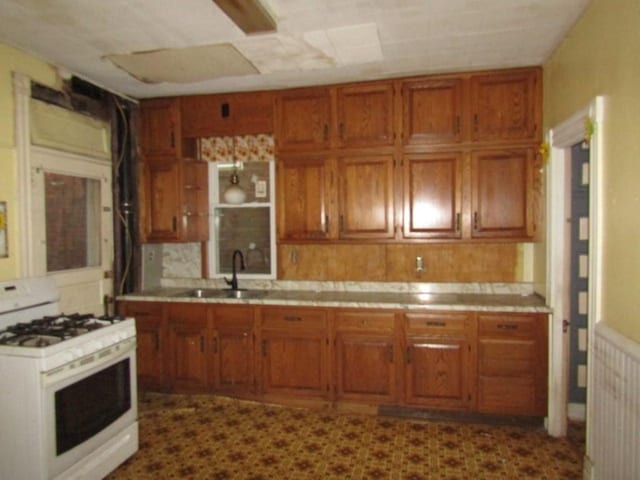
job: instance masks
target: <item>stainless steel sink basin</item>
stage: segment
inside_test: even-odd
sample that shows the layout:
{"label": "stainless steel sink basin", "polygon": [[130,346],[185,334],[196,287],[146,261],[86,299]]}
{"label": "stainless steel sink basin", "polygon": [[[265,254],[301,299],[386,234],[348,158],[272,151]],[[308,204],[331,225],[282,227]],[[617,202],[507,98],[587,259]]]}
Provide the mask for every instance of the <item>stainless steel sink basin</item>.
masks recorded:
{"label": "stainless steel sink basin", "polygon": [[236,290],[228,289],[214,289],[198,288],[177,293],[173,296],[181,297],[200,298],[224,298],[247,299],[263,298],[268,292],[264,290],[256,290],[240,289]]}

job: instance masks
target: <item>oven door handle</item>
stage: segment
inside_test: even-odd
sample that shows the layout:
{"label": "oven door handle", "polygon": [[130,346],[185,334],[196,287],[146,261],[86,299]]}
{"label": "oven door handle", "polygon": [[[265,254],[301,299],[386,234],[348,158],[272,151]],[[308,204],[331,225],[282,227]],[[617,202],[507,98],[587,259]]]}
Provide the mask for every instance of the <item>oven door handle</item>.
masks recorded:
{"label": "oven door handle", "polygon": [[44,387],[50,386],[54,384],[59,384],[69,379],[83,374],[92,370],[98,370],[105,368],[127,356],[135,357],[136,337],[131,337],[120,342],[82,357],[76,358],[61,366],[45,372],[41,372],[41,380]]}

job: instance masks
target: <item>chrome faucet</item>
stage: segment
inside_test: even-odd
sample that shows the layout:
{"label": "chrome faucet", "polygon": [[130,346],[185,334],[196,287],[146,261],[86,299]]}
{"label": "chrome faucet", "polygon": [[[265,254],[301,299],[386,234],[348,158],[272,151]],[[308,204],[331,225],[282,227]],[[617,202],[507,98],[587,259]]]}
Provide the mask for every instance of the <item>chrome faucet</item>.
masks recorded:
{"label": "chrome faucet", "polygon": [[236,257],[239,256],[240,258],[240,270],[245,270],[245,264],[243,255],[241,251],[236,249],[232,255],[232,277],[230,281],[225,277],[224,279],[227,284],[231,286],[231,290],[239,290],[238,285],[237,273],[236,262]]}

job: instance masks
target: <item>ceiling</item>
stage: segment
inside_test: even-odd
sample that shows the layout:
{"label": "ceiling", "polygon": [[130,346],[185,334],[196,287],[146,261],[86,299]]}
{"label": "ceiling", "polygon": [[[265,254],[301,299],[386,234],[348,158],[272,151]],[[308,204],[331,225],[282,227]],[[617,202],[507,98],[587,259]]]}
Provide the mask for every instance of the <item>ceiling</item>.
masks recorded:
{"label": "ceiling", "polygon": [[591,0],[262,0],[263,5],[276,20],[277,32],[246,35],[210,0],[0,0],[0,42],[35,55],[62,68],[62,74],[72,73],[115,92],[136,98],[204,93],[282,88],[402,76],[543,64]]}

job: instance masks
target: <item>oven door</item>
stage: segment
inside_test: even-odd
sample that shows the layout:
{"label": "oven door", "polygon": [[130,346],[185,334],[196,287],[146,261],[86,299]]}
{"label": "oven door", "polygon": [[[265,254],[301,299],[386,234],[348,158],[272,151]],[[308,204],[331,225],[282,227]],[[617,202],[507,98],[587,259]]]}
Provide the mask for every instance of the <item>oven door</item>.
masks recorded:
{"label": "oven door", "polygon": [[[122,342],[48,372],[42,374],[44,390],[44,416],[46,427],[46,439],[48,478],[53,478],[81,462],[92,463],[92,455],[104,455],[100,451],[100,447],[108,443],[113,443],[114,438],[137,421],[136,361],[135,350],[135,336]],[[120,459],[112,468],[120,464]]]}

